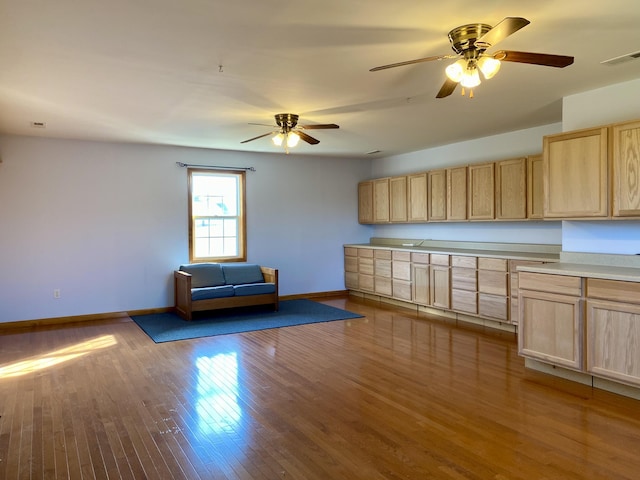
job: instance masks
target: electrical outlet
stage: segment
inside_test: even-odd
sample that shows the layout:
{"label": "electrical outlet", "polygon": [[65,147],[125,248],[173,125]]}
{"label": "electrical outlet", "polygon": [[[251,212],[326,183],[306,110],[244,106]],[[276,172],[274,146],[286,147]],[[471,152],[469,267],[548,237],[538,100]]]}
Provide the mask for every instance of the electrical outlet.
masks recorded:
{"label": "electrical outlet", "polygon": [[54,289],[53,292],[53,296],[55,299],[59,299],[61,297],[61,293],[60,289]]}

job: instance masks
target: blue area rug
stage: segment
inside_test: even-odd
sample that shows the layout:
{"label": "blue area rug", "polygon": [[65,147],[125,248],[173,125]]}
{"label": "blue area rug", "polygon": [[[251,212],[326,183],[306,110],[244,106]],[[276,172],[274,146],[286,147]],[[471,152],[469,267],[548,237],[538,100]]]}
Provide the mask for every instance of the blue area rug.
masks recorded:
{"label": "blue area rug", "polygon": [[172,313],[166,313],[132,316],[134,322],[157,343],[219,335],[229,334],[330,321],[358,318],[363,316],[345,310],[305,299],[279,301],[279,311],[275,312],[268,306],[260,307],[252,307],[206,312],[199,312],[192,321],[185,321],[177,315]]}

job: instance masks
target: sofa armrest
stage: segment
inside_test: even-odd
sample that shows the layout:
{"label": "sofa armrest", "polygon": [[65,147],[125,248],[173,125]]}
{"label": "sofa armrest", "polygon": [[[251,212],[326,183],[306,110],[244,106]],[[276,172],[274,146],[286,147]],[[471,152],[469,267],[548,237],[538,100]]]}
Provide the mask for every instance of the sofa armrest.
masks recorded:
{"label": "sofa armrest", "polygon": [[277,287],[278,281],[278,270],[273,268],[261,266],[261,270],[264,278],[265,283],[274,283]]}
{"label": "sofa armrest", "polygon": [[192,315],[191,308],[192,310],[191,288],[192,274],[177,270],[174,273],[174,291],[175,309],[178,314],[184,318],[190,320]]}

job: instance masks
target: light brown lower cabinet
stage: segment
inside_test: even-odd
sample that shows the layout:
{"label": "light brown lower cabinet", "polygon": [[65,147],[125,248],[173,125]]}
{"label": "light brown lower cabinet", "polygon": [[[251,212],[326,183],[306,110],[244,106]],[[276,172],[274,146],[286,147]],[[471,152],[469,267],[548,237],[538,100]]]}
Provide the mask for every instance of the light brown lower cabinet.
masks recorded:
{"label": "light brown lower cabinet", "polygon": [[412,301],[418,305],[427,306],[430,302],[430,292],[429,255],[428,253],[411,252],[411,257],[412,295]]}
{"label": "light brown lower cabinet", "polygon": [[[583,370],[582,342],[583,338],[583,318],[581,309],[583,300],[579,297],[552,293],[523,290],[521,285],[520,292],[520,314],[521,322],[518,334],[518,347],[521,355],[557,365],[577,370]],[[522,273],[520,277],[522,282]]]}
{"label": "light brown lower cabinet", "polygon": [[633,385],[640,386],[640,305],[598,300],[587,300],[587,371],[592,374],[613,380]]}
{"label": "light brown lower cabinet", "polygon": [[587,344],[587,372],[598,376],[640,387],[640,283],[602,279],[587,279],[587,305],[586,326]]}
{"label": "light brown lower cabinet", "polygon": [[432,264],[430,267],[430,305],[445,309],[450,309],[450,267],[436,264]]}

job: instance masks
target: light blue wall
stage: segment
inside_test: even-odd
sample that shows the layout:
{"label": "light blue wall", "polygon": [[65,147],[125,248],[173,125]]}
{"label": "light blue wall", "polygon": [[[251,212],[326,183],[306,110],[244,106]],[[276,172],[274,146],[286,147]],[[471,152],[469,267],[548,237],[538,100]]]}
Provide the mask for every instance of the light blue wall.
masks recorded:
{"label": "light blue wall", "polygon": [[[371,228],[357,224],[357,183],[370,176],[370,161],[273,154],[256,154],[188,148],[2,136],[0,142],[0,322],[126,311],[170,306],[173,302],[172,272],[181,263],[188,262],[187,205],[187,171],[176,165],[176,161],[196,164],[256,167],[246,176],[247,199],[248,260],[280,269],[281,291],[283,295],[344,289],[342,244],[365,242],[371,237]],[[61,289],[61,299],[53,299],[53,289]]]}

